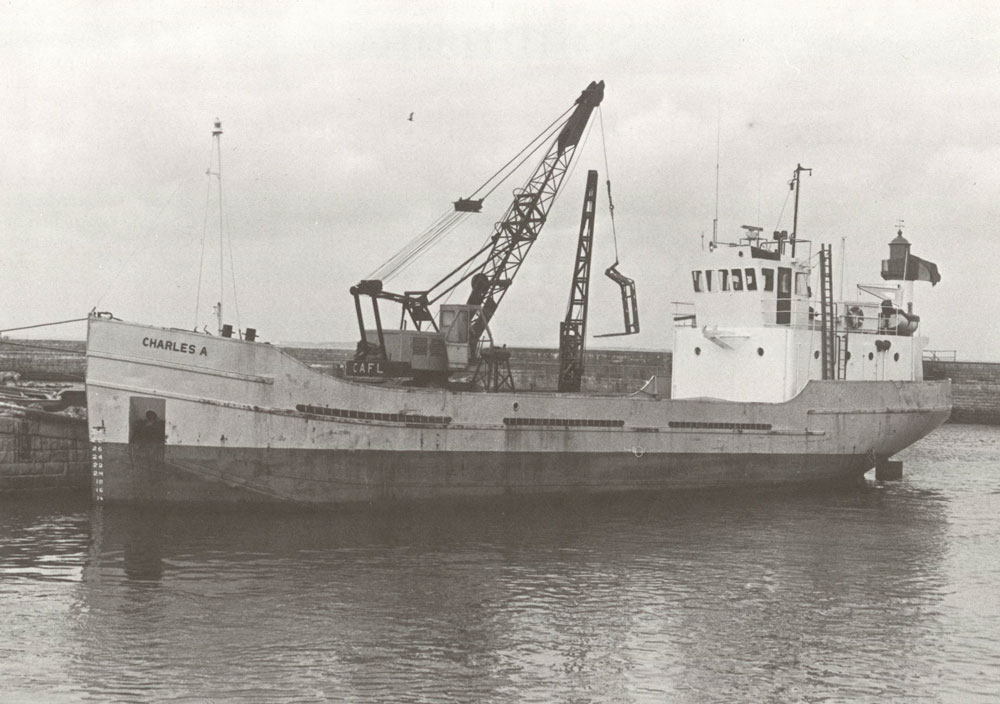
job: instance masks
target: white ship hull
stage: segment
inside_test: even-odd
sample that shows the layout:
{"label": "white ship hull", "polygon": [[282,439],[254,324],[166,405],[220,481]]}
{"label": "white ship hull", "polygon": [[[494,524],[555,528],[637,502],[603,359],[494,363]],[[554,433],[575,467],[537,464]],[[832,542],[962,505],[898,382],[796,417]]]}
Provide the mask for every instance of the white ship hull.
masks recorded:
{"label": "white ship hull", "polygon": [[[920,439],[947,419],[951,411],[950,382],[812,381],[794,398],[784,403],[757,403],[694,399],[672,400],[643,394],[623,396],[521,392],[487,393],[360,384],[320,374],[270,345],[93,318],[89,325],[87,391],[92,440],[95,499],[103,501],[208,503],[259,502],[326,504],[455,496],[682,489],[855,481],[876,464]],[[164,420],[164,438],[155,443],[141,437],[135,427],[149,409]]]}

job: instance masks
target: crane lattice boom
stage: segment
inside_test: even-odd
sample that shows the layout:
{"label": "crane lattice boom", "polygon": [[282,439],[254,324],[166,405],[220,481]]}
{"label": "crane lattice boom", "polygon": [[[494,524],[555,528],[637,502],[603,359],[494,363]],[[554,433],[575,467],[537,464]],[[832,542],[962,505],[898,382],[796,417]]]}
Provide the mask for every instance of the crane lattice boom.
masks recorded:
{"label": "crane lattice boom", "polygon": [[471,278],[472,290],[468,299],[468,304],[483,306],[472,324],[470,345],[474,346],[482,335],[545,222],[549,210],[570,167],[576,148],[593,111],[603,100],[604,81],[590,83],[577,100],[575,109],[524,187],[515,192],[513,201],[504,217],[497,225],[492,238],[492,248],[479,273]]}

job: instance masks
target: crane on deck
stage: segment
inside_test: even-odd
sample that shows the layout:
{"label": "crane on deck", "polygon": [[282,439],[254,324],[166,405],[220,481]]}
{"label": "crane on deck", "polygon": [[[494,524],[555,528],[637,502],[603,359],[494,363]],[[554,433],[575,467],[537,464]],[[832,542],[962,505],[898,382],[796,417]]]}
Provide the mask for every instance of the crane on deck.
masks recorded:
{"label": "crane on deck", "polygon": [[[409,377],[433,381],[457,370],[467,370],[480,359],[479,348],[490,322],[540,232],[567,173],[594,109],[602,103],[605,82],[591,82],[569,109],[527,147],[505,166],[509,166],[537,142],[530,155],[549,140],[547,149],[524,186],[514,191],[513,200],[484,246],[427,289],[394,294],[383,287],[383,277],[371,276],[352,287],[361,337],[354,360],[347,366],[348,375],[363,377]],[[380,269],[395,273],[467,214],[481,212],[483,201],[497,186],[476,199],[493,178],[470,196],[453,202],[454,210]],[[384,330],[378,306],[381,299],[401,305],[400,330]],[[469,280],[470,290],[465,304],[441,303],[437,321],[430,308],[464,282]],[[360,297],[371,297],[376,330],[366,332]],[[406,329],[408,319],[414,328]]]}

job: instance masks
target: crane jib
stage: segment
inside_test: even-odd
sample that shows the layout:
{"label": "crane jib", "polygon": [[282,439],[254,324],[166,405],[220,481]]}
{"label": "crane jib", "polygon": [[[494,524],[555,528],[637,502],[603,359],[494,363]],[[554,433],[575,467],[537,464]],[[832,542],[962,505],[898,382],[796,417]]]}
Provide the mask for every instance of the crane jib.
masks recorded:
{"label": "crane jib", "polygon": [[576,102],[577,106],[568,119],[558,137],[558,152],[560,156],[568,147],[576,146],[588,122],[594,108],[601,104],[604,93],[604,81],[591,83],[582,93]]}
{"label": "crane jib", "polygon": [[549,210],[569,169],[575,150],[593,111],[601,103],[604,93],[604,81],[590,83],[575,102],[576,106],[563,126],[554,142],[540,162],[524,187],[515,192],[514,199],[503,219],[495,227],[492,250],[479,269],[486,281],[485,285],[474,286],[467,300],[467,305],[482,305],[481,311],[475,318],[470,329],[470,348],[474,349],[544,224]]}

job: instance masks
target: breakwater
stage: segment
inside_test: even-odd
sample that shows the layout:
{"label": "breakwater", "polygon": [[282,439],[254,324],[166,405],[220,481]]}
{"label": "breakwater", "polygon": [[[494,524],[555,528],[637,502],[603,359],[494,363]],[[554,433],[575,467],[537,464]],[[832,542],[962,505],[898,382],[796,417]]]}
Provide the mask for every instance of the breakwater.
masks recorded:
{"label": "breakwater", "polygon": [[[951,422],[1000,424],[1000,363],[949,361],[928,359],[923,362],[926,379],[952,379],[954,408]],[[637,391],[652,377],[656,377],[656,391],[662,396],[670,395],[671,352],[587,350],[583,388],[591,392],[625,393]],[[25,379],[82,382],[85,372],[84,343],[79,341],[0,340],[0,371],[16,371]],[[551,390],[558,386],[558,353],[555,349],[511,347],[511,368],[517,388],[525,390]],[[347,348],[283,346],[285,351],[316,370],[333,375],[342,374],[344,364],[354,352]]]}
{"label": "breakwater", "polygon": [[5,406],[0,411],[0,493],[46,490],[68,490],[87,491],[90,486],[89,440],[86,420],[78,417]]}
{"label": "breakwater", "polygon": [[954,406],[950,422],[1000,425],[1000,363],[966,362],[956,361],[924,360],[924,374],[926,379],[951,379]]}
{"label": "breakwater", "polygon": [[18,340],[2,339],[0,343],[0,372],[7,371],[19,373],[23,378],[36,381],[82,383],[85,375],[85,343],[81,341],[51,340]]}

